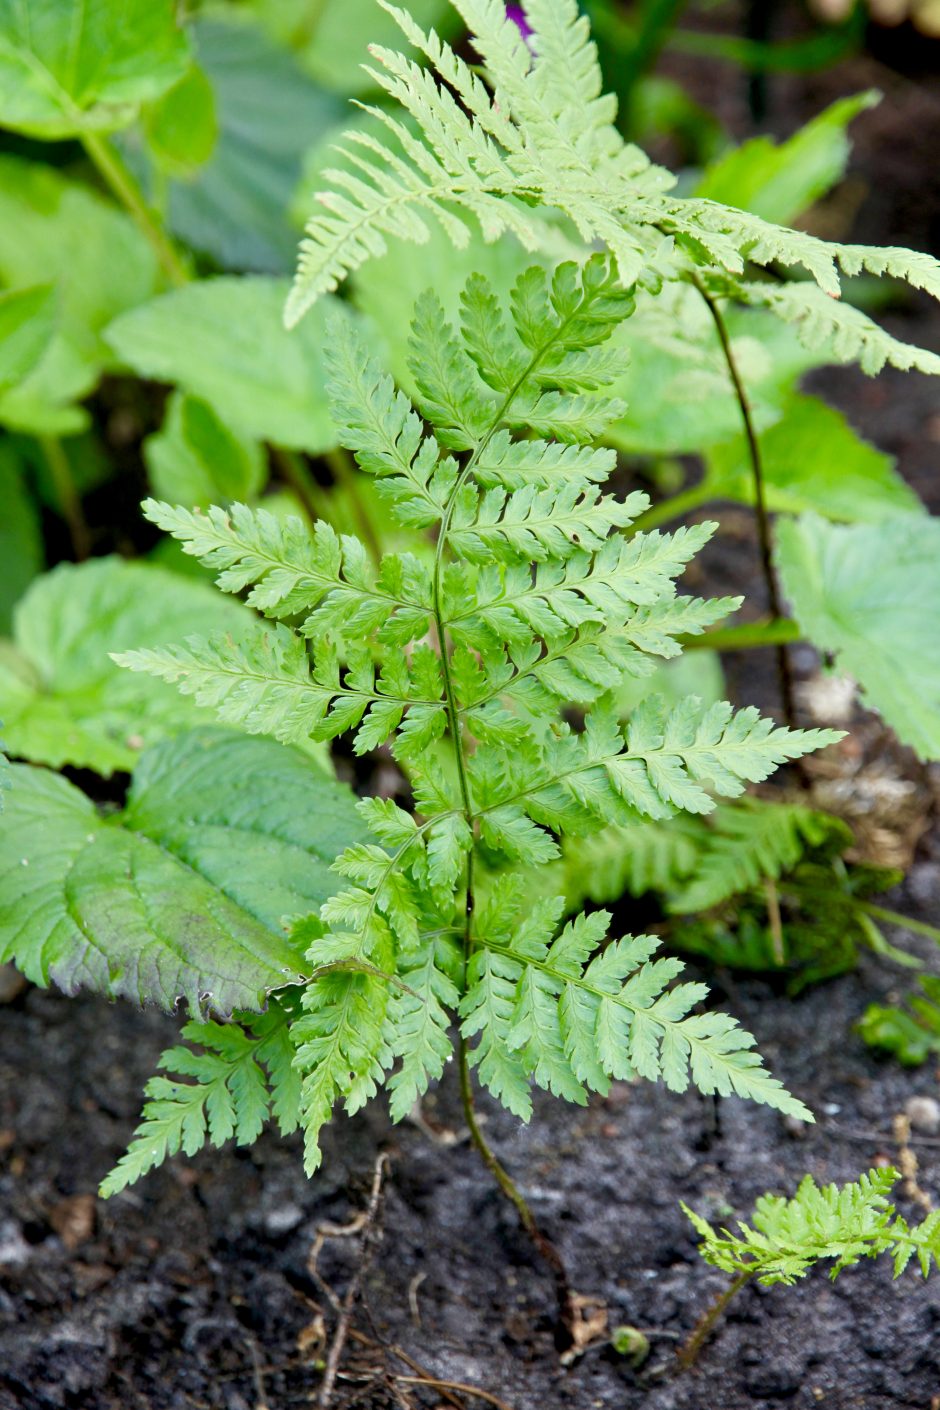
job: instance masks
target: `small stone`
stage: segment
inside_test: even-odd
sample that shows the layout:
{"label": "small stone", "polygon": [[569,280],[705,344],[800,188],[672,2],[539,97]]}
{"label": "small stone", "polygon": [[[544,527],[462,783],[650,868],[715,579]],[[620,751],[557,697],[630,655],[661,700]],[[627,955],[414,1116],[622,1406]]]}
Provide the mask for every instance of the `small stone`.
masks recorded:
{"label": "small stone", "polygon": [[13,1219],[0,1222],[0,1267],[8,1267],[21,1266],[28,1261],[32,1253],[31,1247],[24,1237],[19,1225]]}
{"label": "small stone", "polygon": [[910,1123],[911,1127],[927,1134],[936,1134],[940,1129],[940,1103],[934,1098],[922,1096],[913,1096],[905,1103],[905,1113]]}
{"label": "small stone", "polygon": [[271,1237],[277,1238],[286,1235],[296,1228],[304,1220],[304,1210],[294,1203],[288,1203],[269,1210],[264,1214],[264,1224],[265,1232]]}
{"label": "small stone", "polygon": [[806,1138],[808,1130],[808,1123],[790,1114],[785,1114],[782,1118],[782,1123],[787,1135],[793,1139],[802,1140]]}

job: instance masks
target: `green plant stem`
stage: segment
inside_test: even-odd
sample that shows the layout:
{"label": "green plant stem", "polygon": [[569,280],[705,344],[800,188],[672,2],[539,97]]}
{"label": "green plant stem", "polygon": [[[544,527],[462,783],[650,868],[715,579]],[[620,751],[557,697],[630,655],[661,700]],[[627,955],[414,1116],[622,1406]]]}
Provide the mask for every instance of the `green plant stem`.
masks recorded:
{"label": "green plant stem", "polygon": [[376,566],[380,564],[382,557],[382,548],[372,522],[360,495],[352,461],[349,453],[339,447],[325,453],[324,458],[333,476],[335,482],[349,498],[360,534]]}
{"label": "green plant stem", "polygon": [[706,649],[724,651],[744,650],[784,644],[799,640],[802,634],[797,623],[789,618],[772,619],[764,618],[757,621],[711,630],[695,636],[681,637],[682,650]]}
{"label": "green plant stem", "polygon": [[81,140],[85,151],[106,184],[132,217],[152,248],[160,265],[172,285],[179,287],[189,282],[189,274],[172,243],[149,206],[138,184],[119,154],[107,139],[97,133],[86,133]]}
{"label": "green plant stem", "polygon": [[732,1282],[712,1303],[697,1323],[689,1337],[677,1351],[677,1357],[681,1371],[686,1371],[694,1365],[705,1343],[711,1334],[719,1318],[723,1315],[731,1301],[750,1280],[753,1275],[753,1270],[743,1270]]}
{"label": "green plant stem", "polygon": [[631,527],[631,532],[652,530],[677,518],[685,516],[709,501],[714,497],[710,489],[704,480],[654,505],[634,521]]}
{"label": "green plant stem", "polygon": [[935,927],[926,922],[911,918],[893,910],[868,902],[859,901],[857,906],[862,912],[874,918],[927,937],[940,945],[940,928]]}
{"label": "green plant stem", "polygon": [[[693,275],[692,282],[707,305],[713,321],[739,407],[746,437],[755,493],[755,506],[761,562],[772,620],[777,621],[784,616],[773,560],[769,512],[767,507],[761,450],[746,390],[734,354],[726,323],[718,305],[698,278]],[[796,718],[795,695],[786,644],[781,642],[776,648],[777,671],[785,721],[790,728],[794,727]]]}
{"label": "green plant stem", "polygon": [[47,463],[60,509],[68,527],[74,558],[79,562],[85,561],[90,555],[90,534],[65,448],[59,438],[47,435],[39,437],[39,443]]}

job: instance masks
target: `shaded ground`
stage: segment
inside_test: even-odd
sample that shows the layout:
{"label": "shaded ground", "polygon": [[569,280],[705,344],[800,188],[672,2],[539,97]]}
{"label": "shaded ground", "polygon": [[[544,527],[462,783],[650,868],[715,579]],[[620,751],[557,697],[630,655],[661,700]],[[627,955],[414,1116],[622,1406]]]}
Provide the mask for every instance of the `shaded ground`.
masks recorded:
{"label": "shaded ground", "polygon": [[[880,1264],[849,1271],[834,1286],[818,1275],[796,1290],[746,1290],[696,1373],[643,1388],[622,1360],[600,1349],[563,1372],[551,1343],[551,1285],[465,1144],[444,1148],[410,1123],[390,1131],[379,1111],[340,1126],[328,1137],[325,1170],[311,1183],[302,1178],[297,1142],[266,1136],[250,1151],[214,1153],[173,1165],[91,1215],[85,1196],[121,1150],[154,1059],[173,1034],[172,1022],[89,999],[73,1002],[32,991],[3,1013],[0,1039],[0,1407],[82,1407],[91,1410],[286,1409],[311,1403],[321,1376],[298,1355],[298,1339],[317,1355],[313,1301],[324,1301],[307,1273],[307,1255],[320,1220],[343,1222],[362,1208],[378,1147],[393,1155],[382,1221],[385,1236],[364,1285],[367,1308],[355,1324],[372,1338],[399,1344],[435,1376],[485,1387],[516,1410],[566,1406],[616,1410],[736,1410],[740,1407],[929,1407],[940,1386],[940,1279],[924,1285],[912,1272],[896,1285]],[[821,1179],[845,1179],[895,1153],[891,1119],[913,1093],[936,1094],[937,1074],[929,1067],[911,1075],[873,1059],[849,1031],[865,1002],[886,990],[891,974],[866,962],[859,974],[786,1003],[755,982],[732,989],[726,1000],[759,1038],[770,1063],[818,1113],[819,1125],[798,1138],[773,1113],[738,1101],[722,1102],[717,1131],[712,1104],[693,1094],[678,1099],[649,1084],[617,1090],[584,1112],[542,1100],[530,1129],[492,1111],[487,1130],[568,1262],[576,1288],[605,1298],[613,1321],[685,1334],[723,1280],[699,1263],[678,1198],[719,1219],[745,1209],[765,1189],[791,1190],[807,1169]],[[321,1256],[321,1269],[341,1294],[355,1262],[335,1243]],[[939,1192],[940,1140],[916,1143],[924,1189]],[[435,1122],[460,1127],[452,1079],[427,1112]],[[929,862],[917,877],[922,903],[933,894],[940,868]],[[658,1339],[651,1364],[669,1361],[675,1341]],[[380,1386],[356,1404],[395,1405]],[[340,1379],[335,1404],[362,1388]],[[401,1403],[438,1405],[440,1395]]]}
{"label": "shaded ground", "polygon": [[[298,1144],[266,1136],[253,1149],[178,1161],[109,1205],[93,1202],[94,1187],[124,1147],[138,1113],[141,1087],[177,1026],[158,1015],[30,991],[0,1011],[0,1410],[288,1410],[314,1402],[320,1381],[316,1305],[325,1302],[306,1265],[319,1222],[345,1221],[363,1207],[378,1149],[392,1155],[377,1251],[355,1327],[372,1341],[399,1345],[434,1376],[477,1384],[516,1410],[739,1410],[781,1406],[857,1410],[940,1405],[940,1278],[924,1286],[912,1272],[895,1285],[886,1266],[850,1270],[833,1286],[818,1275],[796,1290],[746,1290],[694,1375],[641,1381],[612,1353],[597,1349],[562,1371],[551,1339],[551,1284],[465,1143],[444,1147],[411,1123],[391,1131],[378,1109],[329,1133],[324,1170],[310,1183],[301,1174]],[[858,973],[790,1002],[758,982],[732,983],[722,999],[754,1033],[772,1066],[818,1113],[818,1126],[797,1136],[773,1113],[734,1101],[714,1106],[693,1094],[678,1098],[651,1086],[624,1087],[583,1112],[541,1099],[531,1128],[487,1107],[489,1136],[564,1254],[576,1289],[605,1298],[613,1321],[685,1335],[723,1280],[698,1262],[679,1198],[718,1220],[744,1213],[765,1188],[791,1191],[806,1170],[824,1180],[852,1178],[875,1161],[897,1158],[891,1120],[912,1094],[940,1095],[932,1066],[911,1074],[871,1057],[850,1030],[868,1001],[907,986],[904,974],[866,959]],[[897,75],[869,58],[833,75],[784,81],[772,90],[771,124],[783,134],[835,94],[877,84],[889,93],[883,107],[860,122],[853,227],[856,238],[935,249],[940,228],[940,187],[934,173],[940,106],[929,84]],[[930,382],[890,373],[873,384],[850,371],[817,379],[864,433],[898,456],[902,470],[936,511],[940,405]],[[354,1342],[346,1372],[374,1377],[372,1386],[339,1380],[334,1405],[403,1406],[482,1403],[400,1383],[396,1397],[379,1373],[405,1364]],[[940,894],[940,850],[927,844],[898,905],[935,922]],[[709,590],[753,586],[753,547],[731,534],[709,559]],[[940,348],[940,320],[916,306],[890,314],[901,335]],[[940,1197],[940,1138],[921,1137],[916,1144],[924,1190]],[[320,1267],[341,1295],[356,1263],[349,1245],[330,1244]],[[426,1115],[446,1130],[460,1131],[451,1073]],[[748,677],[732,672],[739,697],[761,700],[771,679],[758,660]],[[744,135],[743,88],[725,87],[725,119]],[[668,1363],[676,1340],[654,1338],[650,1367]]]}

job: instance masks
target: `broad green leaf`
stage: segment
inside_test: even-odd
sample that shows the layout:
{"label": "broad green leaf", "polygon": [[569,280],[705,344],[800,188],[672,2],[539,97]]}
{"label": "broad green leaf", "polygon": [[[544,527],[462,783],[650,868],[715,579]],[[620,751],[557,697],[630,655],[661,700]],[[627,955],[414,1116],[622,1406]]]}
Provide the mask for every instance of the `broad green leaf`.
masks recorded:
{"label": "broad green leaf", "polygon": [[174,0],[0,0],[0,121],[4,126],[47,140],[124,127],[134,120],[139,105],[163,92],[180,78],[190,60],[187,40],[177,24]]}
{"label": "broad green leaf", "polygon": [[283,917],[310,914],[338,889],[332,862],[347,847],[366,838],[366,829],[357,810],[357,799],[349,787],[332,779],[304,752],[263,737],[249,736],[215,725],[191,730],[146,751],[135,770],[124,816],[125,824],[161,845],[227,893],[241,907],[273,931],[283,933]]}
{"label": "broad green leaf", "polygon": [[[761,436],[761,455],[769,509],[797,514],[809,509],[835,520],[879,522],[885,517],[921,512],[924,506],[896,471],[892,459],[861,438],[840,413],[814,397],[794,393],[785,405],[782,419]],[[753,478],[745,440],[742,435],[729,443],[712,448],[707,454],[705,483],[714,499],[730,499],[749,504],[754,502]]]}
{"label": "broad green leaf", "polygon": [[108,330],[108,340],[119,357],[142,376],[172,383],[210,403],[231,428],[281,446],[319,453],[337,445],[327,403],[323,354],[326,320],[341,307],[336,300],[324,299],[304,325],[289,334],[283,326],[282,313],[289,282],[261,277],[222,277],[178,289],[120,317]]}
{"label": "broad green leaf", "polygon": [[184,996],[193,1009],[261,1008],[267,994],[304,972],[304,961],[288,940],[282,916],[319,907],[336,886],[327,868],[334,850],[363,835],[351,791],[325,778],[303,753],[212,727],[161,743],[142,758],[124,814],[103,817],[80,791],[60,776],[26,765],[15,766],[0,841],[0,960],[12,960],[36,983],[54,982],[68,992],[83,988],[171,1008]]}
{"label": "broad green leaf", "polygon": [[0,293],[0,391],[16,385],[32,371],[48,348],[55,328],[56,318],[54,288],[49,285],[38,285],[33,287]]}
{"label": "broad green leaf", "polygon": [[7,425],[37,434],[72,434],[84,426],[84,415],[68,403],[80,400],[93,388],[102,369],[115,364],[113,355],[100,336],[100,331],[120,313],[152,297],[159,288],[158,266],[149,245],[128,216],[87,188],[68,181],[52,169],[9,156],[0,156],[0,283],[17,292],[51,282],[55,287],[57,323],[53,337],[23,383],[0,396],[0,419]]}
{"label": "broad green leaf", "polygon": [[836,101],[786,141],[778,144],[766,136],[757,137],[728,153],[706,170],[696,195],[749,211],[773,223],[787,225],[825,194],[844,174],[851,148],[845,131],[854,117],[880,100],[877,92],[866,92]]}
{"label": "broad green leaf", "polygon": [[784,519],[777,523],[777,559],[784,589],[800,628],[819,650],[834,655],[837,669],[856,679],[867,705],[880,712],[901,740],[925,759],[940,759],[940,520],[912,515],[884,518],[879,524],[835,525],[809,513],[798,520]]}
{"label": "broad green leaf", "polygon": [[243,637],[261,627],[249,610],[203,585],[150,566],[109,558],[78,565],[65,564],[35,581],[14,610],[13,642],[0,642],[0,711],[8,753],[55,767],[68,764],[105,774],[132,768],[143,746],[213,716],[164,684],[118,669],[108,655],[132,647],[180,641],[190,634],[230,631]]}
{"label": "broad green leaf", "polygon": [[288,273],[295,259],[297,237],[287,212],[300,175],[304,153],[343,112],[336,98],[326,93],[303,72],[293,54],[274,43],[246,17],[231,12],[225,19],[209,18],[196,22],[194,33],[200,65],[212,86],[219,135],[210,160],[187,181],[170,181],[167,193],[167,222],[170,230],[194,248],[210,255],[224,268],[275,274]]}
{"label": "broad green leaf", "polygon": [[11,626],[13,606],[43,565],[43,548],[41,528],[37,509],[24,483],[20,459],[9,439],[0,442],[0,566],[0,632],[7,632]]}
{"label": "broad green leaf", "polygon": [[211,158],[218,139],[218,125],[213,88],[206,74],[196,65],[192,65],[180,80],[144,111],[143,120],[149,150],[161,168],[168,173],[183,178],[190,178]]}
{"label": "broad green leaf", "polygon": [[36,436],[73,436],[90,428],[90,418],[85,408],[76,404],[93,390],[98,378],[98,369],[82,356],[67,339],[56,332],[34,369],[19,384],[0,394],[0,424],[10,430]]}
{"label": "broad green leaf", "polygon": [[165,501],[190,507],[253,501],[262,488],[266,477],[266,466],[261,448],[257,443],[230,430],[209,404],[177,391],[170,397],[163,429],[144,442],[144,454],[153,493]]}

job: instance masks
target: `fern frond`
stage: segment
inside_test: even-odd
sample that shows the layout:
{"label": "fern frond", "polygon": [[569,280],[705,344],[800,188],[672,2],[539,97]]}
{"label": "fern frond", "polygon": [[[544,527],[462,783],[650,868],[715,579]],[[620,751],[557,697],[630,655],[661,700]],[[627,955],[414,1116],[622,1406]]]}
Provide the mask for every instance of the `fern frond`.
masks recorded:
{"label": "fern frond", "polygon": [[[813,352],[822,349],[836,362],[856,362],[868,375],[876,375],[887,363],[902,370],[917,370],[928,375],[940,375],[940,355],[899,341],[860,310],[808,283],[742,283],[735,285],[736,296],[753,306],[766,308],[794,327],[802,343]],[[917,278],[927,278],[918,272]]]}
{"label": "fern frond", "polygon": [[650,697],[637,708],[624,730],[606,710],[587,715],[583,734],[564,733],[548,744],[537,767],[527,762],[515,772],[511,760],[489,772],[475,756],[470,765],[481,823],[486,829],[496,816],[505,821],[525,815],[556,831],[596,830],[599,824],[629,820],[624,808],[652,818],[665,818],[678,811],[700,814],[712,812],[716,804],[707,789],[723,797],[739,797],[747,782],[760,782],[782,763],[841,738],[833,730],[791,731],[761,717],[752,706],[735,713],[727,702],[705,707],[693,696],[665,712],[659,698]]}
{"label": "fern frond", "polygon": [[796,865],[807,847],[820,846],[830,837],[834,828],[843,830],[837,820],[806,807],[780,802],[763,802],[757,799],[743,799],[734,805],[716,809],[693,880],[670,898],[669,908],[675,913],[686,914],[709,909],[731,896],[747,890],[767,878],[776,879]]}
{"label": "fern frond", "polygon": [[684,1211],[703,1241],[698,1250],[706,1262],[731,1274],[749,1273],[765,1286],[793,1284],[820,1261],[832,1261],[831,1278],[864,1258],[891,1253],[897,1277],[915,1254],[925,1277],[940,1257],[940,1214],[934,1212],[913,1229],[897,1214],[887,1197],[900,1176],[896,1170],[888,1168],[868,1172],[851,1184],[820,1186],[807,1174],[792,1199],[766,1194],[756,1202],[751,1225],[739,1222],[737,1235],[723,1229],[718,1233],[708,1222],[683,1205]]}
{"label": "fern frond", "polygon": [[457,477],[457,463],[451,458],[442,458],[435,440],[424,435],[422,423],[404,393],[397,391],[391,378],[383,373],[348,320],[335,320],[330,326],[330,374],[328,386],[332,414],[339,430],[341,444],[354,452],[361,468],[378,478],[380,489],[387,495],[401,521],[415,528],[430,526],[441,517]]}
{"label": "fern frond", "polygon": [[[444,603],[447,626],[458,640],[526,646],[538,635],[549,641],[589,622],[607,622],[611,630],[627,630],[641,642],[655,638],[656,623],[661,623],[660,637],[699,630],[735,609],[736,599],[717,599],[713,608],[686,598],[664,603],[673,597],[675,579],[718,527],[708,522],[678,529],[674,534],[638,533],[628,540],[616,535],[605,539],[596,554],[576,550],[538,565],[534,576],[526,566],[483,564],[472,586],[458,568],[444,579]],[[642,512],[642,499],[630,496],[631,512]],[[635,609],[656,605],[647,615]]]}
{"label": "fern frond", "polygon": [[104,1199],[116,1194],[180,1151],[191,1157],[207,1143],[217,1147],[232,1139],[241,1145],[254,1143],[267,1119],[274,1116],[283,1135],[296,1130],[300,1115],[300,1083],[293,1069],[294,1047],[289,1030],[297,1000],[282,995],[262,1014],[238,1015],[229,1023],[191,1021],[183,1027],[181,1037],[194,1046],[174,1046],[161,1056],[158,1067],[175,1076],[155,1076],[146,1084],[142,1121],[128,1149],[99,1190]]}
{"label": "fern frond", "polygon": [[404,964],[401,970],[402,986],[391,993],[387,1019],[387,1041],[393,1057],[401,1063],[387,1080],[392,1120],[402,1120],[427,1090],[430,1082],[440,1078],[453,1047],[448,1030],[460,997],[459,982],[461,959],[460,953],[439,939],[416,961]]}
{"label": "fern frond", "polygon": [[[384,253],[389,235],[423,244],[429,236],[428,220],[436,220],[459,248],[468,243],[467,222],[476,221],[488,242],[512,231],[527,249],[544,248],[551,235],[549,224],[532,219],[528,208],[536,204],[573,222],[586,246],[602,242],[615,258],[622,284],[659,288],[663,279],[684,280],[691,266],[734,284],[750,266],[781,265],[805,269],[822,295],[840,296],[840,271],[853,276],[863,270],[901,279],[940,298],[940,264],[929,256],[908,251],[833,244],[708,199],[671,195],[674,177],[620,137],[613,124],[616,102],[603,94],[595,50],[574,0],[535,0],[526,8],[532,30],[529,49],[499,0],[453,0],[485,65],[485,84],[437,35],[424,33],[405,10],[385,3],[409,43],[430,61],[430,70],[387,49],[373,49],[372,79],[415,121],[418,135],[382,109],[370,109],[390,134],[387,143],[361,133],[348,133],[347,169],[326,173],[334,188],[318,195],[323,209],[309,224],[285,318],[292,325],[322,295],[373,256]],[[867,371],[885,363],[937,372],[937,359],[877,334],[862,314],[825,319],[821,306],[796,308],[785,285],[783,300],[768,292],[764,305],[801,327],[805,337],[834,343],[838,357],[862,358]]]}
{"label": "fern frond", "polygon": [[246,640],[237,642],[229,636],[217,636],[209,640],[190,636],[182,646],[135,650],[113,655],[116,664],[137,673],[148,674],[176,685],[181,693],[192,696],[198,704],[213,708],[221,721],[239,726],[248,732],[269,734],[283,742],[297,742],[313,735],[330,705],[331,690],[314,682],[304,641],[282,624],[274,624]]}
{"label": "fern frond", "polygon": [[305,1170],[311,1176],[321,1164],[320,1131],[330,1121],[335,1104],[342,1099],[349,1114],[357,1111],[375,1092],[391,1056],[383,1034],[389,990],[388,981],[377,974],[339,970],[315,978],[305,990],[303,1001],[304,1014],[294,1022],[291,1035],[296,1046],[295,1066],[301,1078],[300,1112],[305,1141]]}
{"label": "fern frond", "polygon": [[560,489],[538,490],[530,486],[510,493],[494,488],[479,496],[472,492],[463,495],[453,516],[450,538],[456,552],[468,561],[541,562],[550,558],[563,559],[585,549],[593,551],[601,548],[613,527],[627,527],[649,502],[643,493],[632,494],[622,501],[598,493],[597,487],[574,479]]}
{"label": "fern frond", "polygon": [[691,1080],[703,1093],[739,1094],[806,1119],[808,1111],[762,1068],[752,1037],[725,1014],[691,1012],[706,994],[705,986],[690,983],[668,988],[683,967],[677,959],[652,959],[661,942],[653,936],[627,937],[600,949],[610,917],[605,911],[577,917],[552,939],[563,904],[562,897],[533,906],[524,920],[508,924],[498,911],[505,899],[499,895],[495,907],[485,909],[475,925],[474,940],[479,949],[473,960],[468,991],[461,1007],[464,1037],[483,1036],[471,1055],[483,1084],[516,1113],[524,1116],[528,1100],[521,1082],[524,1077],[574,1100],[584,1100],[584,1086],[606,1091],[610,1078],[662,1080],[671,1090],[685,1091]]}
{"label": "fern frond", "polygon": [[[350,737],[358,754],[388,746],[411,785],[415,812],[374,797],[358,805],[373,837],[346,848],[334,861],[335,891],[316,915],[293,922],[293,943],[307,958],[302,1013],[292,1024],[309,1171],[320,1162],[320,1131],[339,1101],[354,1111],[385,1082],[398,1120],[440,1074],[451,1050],[449,1020],[457,1012],[480,1080],[516,1113],[528,1116],[533,1082],[576,1102],[633,1071],[683,1089],[740,1093],[801,1115],[804,1111],[761,1067],[751,1040],[727,1016],[696,1013],[702,986],[669,988],[681,965],[653,957],[657,942],[645,937],[606,944],[606,915],[580,916],[558,934],[562,901],[535,901],[524,920],[501,884],[483,910],[473,904],[474,855],[500,865],[543,866],[559,857],[558,835],[596,832],[639,822],[705,814],[781,764],[840,736],[778,729],[755,712],[688,700],[669,709],[650,698],[622,725],[613,704],[626,677],[644,675],[739,602],[677,597],[676,580],[715,527],[706,523],[672,533],[621,533],[649,503],[642,493],[620,500],[600,492],[615,458],[589,444],[618,405],[606,392],[623,367],[613,332],[633,308],[608,255],[519,276],[505,310],[484,279],[470,279],[453,329],[432,294],[420,301],[412,330],[413,404],[373,362],[348,320],[337,326],[329,348],[331,398],[338,434],[405,524],[434,530],[433,568],[407,555],[387,555],[374,573],[359,544],[318,525],[310,543],[249,510],[200,517],[157,505],[153,515],[262,611],[304,620],[300,628],[276,621],[247,636],[124,654],[120,664],[170,680],[233,724],[286,739]],[[589,40],[569,0],[546,18],[546,46],[534,60],[492,0],[461,0],[493,62],[498,98],[492,105],[478,78],[435,40],[421,41],[448,74],[449,94],[435,90],[433,77],[384,55],[384,75],[434,136],[428,152],[403,128],[400,149],[425,177],[439,165],[489,172],[493,147],[525,173],[527,199],[538,193],[533,151],[515,127],[519,111],[556,145],[559,170],[580,172],[577,200],[591,203],[601,167],[651,202],[662,189],[653,170],[605,131],[610,106],[597,97],[590,140],[571,127],[574,106],[598,85]],[[460,152],[450,142],[455,90],[484,129]],[[659,867],[679,874],[692,823],[671,864],[634,848],[633,885]],[[548,92],[569,41],[574,65],[567,98]],[[561,721],[559,704],[594,705],[579,732]],[[468,914],[474,916],[469,955],[453,939],[465,935]]]}

